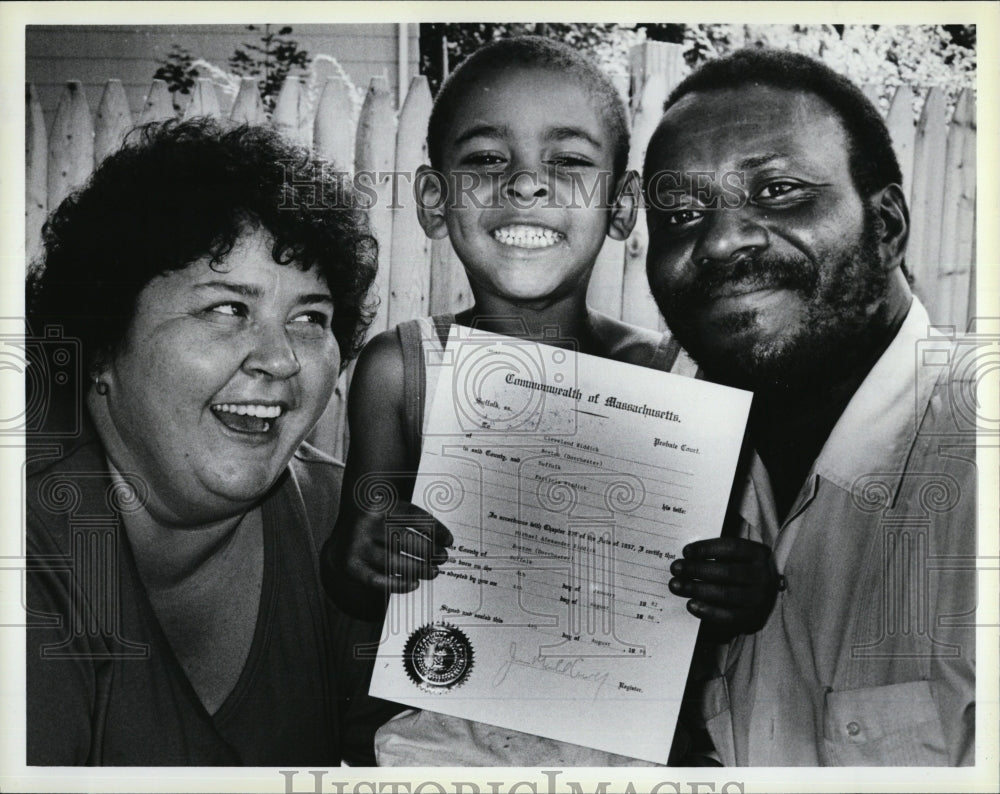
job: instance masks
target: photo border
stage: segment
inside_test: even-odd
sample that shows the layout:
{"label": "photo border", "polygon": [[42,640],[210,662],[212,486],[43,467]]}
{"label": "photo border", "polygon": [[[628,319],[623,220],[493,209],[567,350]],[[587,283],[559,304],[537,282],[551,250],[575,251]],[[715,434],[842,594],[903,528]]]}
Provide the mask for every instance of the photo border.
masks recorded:
{"label": "photo border", "polygon": [[[0,791],[246,791],[345,792],[418,791],[438,791],[431,783],[441,780],[445,791],[455,791],[457,781],[471,794],[475,783],[482,792],[569,791],[571,780],[584,789],[609,780],[606,791],[701,791],[996,791],[998,786],[998,609],[998,458],[996,445],[979,444],[980,615],[977,636],[977,767],[965,769],[832,768],[816,769],[514,769],[327,769],[319,779],[307,769],[235,768],[41,768],[24,766],[24,630],[6,628],[23,616],[21,581],[16,563],[23,548],[21,475],[24,447],[5,439],[0,443],[0,501],[6,531],[0,536],[0,777]],[[1000,24],[1000,5],[992,2],[906,2],[720,3],[710,2],[560,3],[514,2],[492,3],[311,2],[63,3],[0,3],[0,99],[8,109],[0,123],[0,152],[10,167],[0,182],[0,323],[23,318],[23,268],[24,126],[25,25],[34,24],[224,24],[278,20],[292,24],[366,22],[571,21],[575,22],[714,21],[765,23],[809,22],[883,24],[938,24],[957,22],[977,25],[978,97],[1000,96]],[[977,307],[981,317],[1000,318],[1000,253],[998,180],[980,179],[977,200]],[[978,102],[978,174],[997,174],[999,102]],[[23,390],[1,366],[3,409],[13,416],[23,404]],[[995,381],[984,382],[979,398],[991,406],[1000,403]]]}

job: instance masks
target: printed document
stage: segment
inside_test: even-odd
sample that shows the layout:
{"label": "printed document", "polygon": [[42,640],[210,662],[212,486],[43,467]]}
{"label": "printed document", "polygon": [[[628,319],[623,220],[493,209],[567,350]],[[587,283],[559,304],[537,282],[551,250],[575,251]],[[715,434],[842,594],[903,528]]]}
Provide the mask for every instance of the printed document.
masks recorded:
{"label": "printed document", "polygon": [[453,325],[442,364],[427,365],[429,389],[421,460],[413,500],[450,529],[455,539],[439,575],[412,593],[392,597],[370,689],[372,695],[417,707],[659,763],[667,761],[699,625],[680,598],[668,592],[669,566],[687,543],[720,534],[751,401],[747,392],[561,349]]}

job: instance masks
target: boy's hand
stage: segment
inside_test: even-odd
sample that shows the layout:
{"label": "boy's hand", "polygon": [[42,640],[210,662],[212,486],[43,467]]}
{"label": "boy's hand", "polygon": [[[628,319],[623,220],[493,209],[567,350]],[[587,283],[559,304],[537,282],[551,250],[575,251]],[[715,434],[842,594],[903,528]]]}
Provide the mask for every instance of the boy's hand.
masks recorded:
{"label": "boy's hand", "polygon": [[447,547],[454,543],[451,532],[425,511],[407,502],[395,505],[391,518],[386,519],[384,513],[357,511],[350,521],[338,522],[333,535],[323,549],[323,575],[325,588],[333,600],[354,616],[370,619],[380,619],[389,594],[413,591],[422,579],[433,579],[438,573],[438,566],[448,560]]}
{"label": "boy's hand", "polygon": [[757,542],[739,538],[725,537],[691,543],[683,549],[684,559],[676,560],[671,565],[672,578],[668,585],[673,594],[691,599],[687,604],[688,611],[725,635],[747,634],[756,632],[764,626],[775,602],[779,584],[779,579],[769,547]]}

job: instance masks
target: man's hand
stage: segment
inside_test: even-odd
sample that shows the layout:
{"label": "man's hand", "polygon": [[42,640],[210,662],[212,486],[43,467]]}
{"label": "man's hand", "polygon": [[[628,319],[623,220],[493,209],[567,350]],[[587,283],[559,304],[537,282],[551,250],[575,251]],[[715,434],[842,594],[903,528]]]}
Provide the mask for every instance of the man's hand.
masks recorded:
{"label": "man's hand", "polygon": [[388,520],[383,513],[355,512],[351,519],[338,522],[333,535],[325,545],[322,554],[323,581],[327,592],[338,605],[354,616],[372,620],[381,619],[389,594],[415,590],[421,581],[437,576],[440,565],[448,560],[447,547],[454,543],[451,532],[422,509],[407,502],[396,504]]}
{"label": "man's hand", "polygon": [[691,543],[683,549],[684,558],[672,562],[669,589],[675,594],[689,599],[687,609],[725,636],[754,633],[764,626],[775,602],[780,580],[773,561],[770,548],[763,544],[745,539],[724,537]]}

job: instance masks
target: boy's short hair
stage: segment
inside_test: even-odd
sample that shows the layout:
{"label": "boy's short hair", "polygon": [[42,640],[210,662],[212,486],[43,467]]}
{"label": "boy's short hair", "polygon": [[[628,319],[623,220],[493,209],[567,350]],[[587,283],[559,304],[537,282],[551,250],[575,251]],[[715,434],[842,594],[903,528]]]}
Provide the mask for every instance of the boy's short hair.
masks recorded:
{"label": "boy's short hair", "polygon": [[725,57],[707,62],[677,85],[670,94],[664,106],[664,113],[684,96],[695,92],[762,84],[776,88],[809,92],[821,98],[836,111],[847,136],[849,161],[852,181],[861,196],[868,196],[892,183],[902,185],[902,175],[892,144],[891,137],[879,112],[856,85],[821,62],[803,54],[764,48],[748,48],[739,50]]}
{"label": "boy's short hair", "polygon": [[540,36],[521,36],[494,41],[483,46],[466,59],[443,83],[435,100],[429,122],[427,139],[430,162],[433,168],[440,169],[443,159],[443,142],[457,106],[467,90],[485,75],[512,68],[565,70],[594,96],[612,139],[613,165],[615,179],[623,173],[627,165],[629,145],[629,130],[624,103],[610,78],[591,60],[566,44]]}

